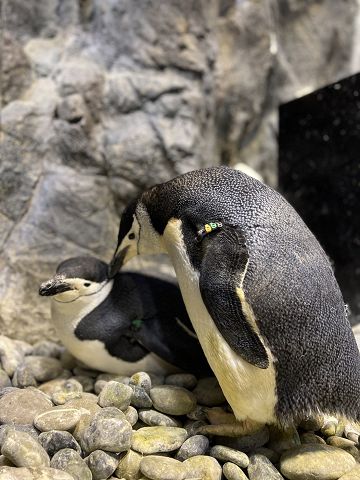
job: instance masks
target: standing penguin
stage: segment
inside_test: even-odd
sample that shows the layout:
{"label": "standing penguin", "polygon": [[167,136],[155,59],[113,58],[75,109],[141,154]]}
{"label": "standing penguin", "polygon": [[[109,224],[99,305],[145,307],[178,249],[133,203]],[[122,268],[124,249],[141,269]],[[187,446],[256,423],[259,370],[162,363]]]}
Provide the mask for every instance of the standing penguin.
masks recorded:
{"label": "standing penguin", "polygon": [[111,276],[134,255],[166,252],[173,263],[187,310],[204,352],[236,417],[244,421],[244,433],[258,423],[274,423],[284,427],[295,424],[312,413],[324,413],[343,416],[350,420],[360,420],[360,358],[353,334],[346,316],[343,299],[327,256],[313,235],[289,203],[276,191],[241,172],[225,167],[216,167],[191,172],[149,189],[126,209],[121,220],[117,248],[110,269]]}
{"label": "standing penguin", "polygon": [[112,279],[107,278],[108,265],[93,257],[76,257],[64,261],[59,265],[55,276],[42,284],[39,291],[40,295],[52,297],[51,308],[53,321],[60,339],[72,354],[93,368],[117,374],[130,375],[141,370],[164,374],[170,373],[181,369],[198,374],[206,375],[210,370],[191,325],[179,289],[170,282],[133,272],[119,273]]}

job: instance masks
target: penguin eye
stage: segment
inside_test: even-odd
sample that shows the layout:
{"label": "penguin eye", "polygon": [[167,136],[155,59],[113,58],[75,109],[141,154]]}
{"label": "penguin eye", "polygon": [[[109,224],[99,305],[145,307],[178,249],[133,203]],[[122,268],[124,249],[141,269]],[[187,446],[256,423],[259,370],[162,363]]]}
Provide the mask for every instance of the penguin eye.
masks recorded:
{"label": "penguin eye", "polygon": [[135,233],[131,232],[133,233],[131,233],[128,235],[128,239],[132,240],[135,239]]}
{"label": "penguin eye", "polygon": [[86,282],[82,285],[86,286],[84,287],[88,287],[92,284],[90,282]]}

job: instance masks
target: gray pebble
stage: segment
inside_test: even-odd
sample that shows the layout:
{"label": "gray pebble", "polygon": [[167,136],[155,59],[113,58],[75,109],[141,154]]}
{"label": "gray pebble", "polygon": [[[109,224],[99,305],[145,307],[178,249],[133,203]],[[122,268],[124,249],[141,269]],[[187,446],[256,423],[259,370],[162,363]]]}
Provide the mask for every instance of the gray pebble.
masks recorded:
{"label": "gray pebble", "polygon": [[46,467],[50,466],[49,456],[40,444],[28,433],[9,429],[5,437],[1,450],[2,454],[18,467],[36,468],[42,466]]}
{"label": "gray pebble", "polygon": [[279,453],[278,453],[271,449],[266,447],[258,447],[251,452],[251,454],[258,454],[266,456],[270,461],[271,463],[276,464],[279,462],[280,457]]}
{"label": "gray pebble", "polygon": [[198,403],[202,405],[211,406],[215,406],[220,405],[226,401],[221,389],[220,385],[215,377],[207,377],[199,380],[193,392],[196,397]]}
{"label": "gray pebble", "polygon": [[58,389],[52,393],[51,398],[53,402],[57,405],[62,405],[72,399],[81,398],[83,392],[83,388],[81,384],[75,379],[71,378],[72,379],[66,379],[60,384]]}
{"label": "gray pebble", "polygon": [[90,453],[93,451],[101,449],[106,451],[119,453],[128,450],[130,447],[132,433],[132,429],[123,412],[114,407],[105,407],[97,413],[95,415],[91,421],[90,425],[85,429],[82,435],[82,442],[81,444],[86,452]]}
{"label": "gray pebble", "polygon": [[144,372],[137,372],[130,377],[130,381],[129,384],[141,387],[145,390],[147,394],[149,394],[151,389],[152,385],[151,379],[148,373]]}
{"label": "gray pebble", "polygon": [[223,473],[226,479],[229,480],[248,480],[248,478],[245,474],[241,469],[240,467],[233,463],[228,462],[223,465]]}
{"label": "gray pebble", "polygon": [[317,435],[311,432],[306,432],[300,435],[300,439],[302,444],[326,444],[326,442],[324,439]]}
{"label": "gray pebble", "polygon": [[94,385],[94,391],[96,395],[99,395],[105,386],[108,382],[108,381],[99,379],[101,380],[96,380],[95,384]]}
{"label": "gray pebble", "polygon": [[134,426],[138,420],[138,412],[134,407],[130,406],[124,411],[124,413],[126,418],[131,425],[132,426]]}
{"label": "gray pebble", "polygon": [[139,478],[140,474],[140,465],[143,458],[143,455],[133,450],[129,449],[123,457],[121,457],[117,468],[115,473],[116,477],[121,478],[126,478],[126,480],[134,480]]}
{"label": "gray pebble", "polygon": [[209,441],[207,437],[202,435],[195,435],[188,438],[181,446],[177,453],[175,458],[181,461],[183,461],[191,457],[199,455],[204,455],[207,451],[209,447]]}
{"label": "gray pebble", "polygon": [[42,340],[37,342],[33,345],[32,354],[32,355],[39,356],[43,356],[55,358],[60,359],[61,356],[64,351],[64,347],[61,346],[54,342],[49,341],[45,340]]}
{"label": "gray pebble", "polygon": [[24,389],[15,389],[10,391],[0,399],[0,423],[32,424],[35,416],[48,410],[53,406],[51,401],[41,392],[31,387]]}
{"label": "gray pebble", "polygon": [[144,454],[152,454],[160,452],[169,452],[178,449],[183,443],[187,437],[187,433],[185,429],[177,427],[153,426],[155,427],[143,427],[133,433],[131,444],[132,449]]}
{"label": "gray pebble", "polygon": [[280,463],[280,468],[283,475],[291,480],[308,480],[312,479],[321,480],[334,480],[339,478],[346,473],[350,471],[356,466],[356,460],[348,453],[341,449],[327,445],[318,445],[305,444],[288,450],[281,456]]}
{"label": "gray pebble", "polygon": [[91,471],[93,480],[102,480],[107,478],[113,474],[118,464],[118,460],[114,454],[110,454],[105,452],[101,450],[94,450],[89,456],[84,459]]}
{"label": "gray pebble", "polygon": [[39,442],[51,458],[57,452],[62,449],[69,448],[74,450],[81,454],[81,449],[78,443],[73,436],[69,432],[65,431],[52,430],[50,431],[41,433],[38,438]]}
{"label": "gray pebble", "polygon": [[69,400],[68,394],[75,392],[78,393],[82,393],[83,389],[81,384],[77,381],[72,378],[67,379],[62,378],[59,378],[46,382],[39,386],[39,390],[45,393],[51,397],[51,398],[55,398],[57,402],[64,400],[64,402]]}
{"label": "gray pebble", "polygon": [[34,424],[37,429],[43,432],[53,430],[58,430],[65,431],[74,429],[76,425],[79,421],[82,415],[81,411],[75,408],[69,408],[65,406],[58,406],[36,416],[34,420]]}
{"label": "gray pebble", "polygon": [[35,378],[39,382],[45,382],[49,380],[53,379],[59,376],[62,372],[63,368],[61,362],[57,359],[49,357],[39,356],[27,356],[24,360],[25,365],[30,369]]}
{"label": "gray pebble", "polygon": [[92,392],[94,388],[94,379],[89,376],[81,375],[77,375],[72,378],[76,380],[82,385],[84,393],[85,392]]}
{"label": "gray pebble", "polygon": [[172,458],[162,456],[150,455],[143,458],[140,465],[140,471],[149,478],[153,480],[183,480],[185,474],[185,470],[183,464],[179,461]]}
{"label": "gray pebble", "polygon": [[7,337],[0,335],[0,358],[3,370],[11,377],[12,377],[16,369],[19,365],[23,363],[24,359],[24,355],[23,350],[19,344]]}
{"label": "gray pebble", "polygon": [[30,368],[23,364],[17,367],[15,371],[12,379],[12,383],[14,387],[23,388],[30,386],[34,386],[35,387],[37,386],[37,382]]}
{"label": "gray pebble", "polygon": [[163,413],[173,415],[185,415],[193,410],[196,405],[196,399],[193,393],[181,387],[169,385],[163,385],[151,389],[150,396],[156,409]]}
{"label": "gray pebble", "polygon": [[34,480],[34,477],[31,471],[27,468],[23,467],[19,468],[8,466],[0,466],[0,479],[3,480]]}
{"label": "gray pebble", "polygon": [[74,480],[92,480],[92,475],[90,470],[84,461],[76,451],[72,449],[67,448],[60,450],[53,456],[50,467],[65,471],[66,472],[73,476]]}
{"label": "gray pebble", "polygon": [[126,410],[130,406],[130,402],[132,397],[133,391],[129,386],[115,381],[108,381],[100,393],[98,402],[101,407],[108,407],[113,406],[121,410]]}
{"label": "gray pebble", "polygon": [[153,426],[167,426],[172,427],[170,426],[176,427],[180,426],[178,422],[172,418],[155,410],[139,410],[139,417],[146,425]]}
{"label": "gray pebble", "polygon": [[33,470],[32,472],[34,476],[34,480],[74,480],[74,477],[68,473],[64,471],[58,469],[50,468],[40,468],[42,469]]}
{"label": "gray pebble", "polygon": [[250,480],[283,480],[283,477],[266,456],[256,454],[250,456],[250,462],[248,468],[248,475]]}
{"label": "gray pebble", "polygon": [[7,387],[10,387],[12,384],[9,376],[8,375],[4,370],[0,368],[0,389]]}
{"label": "gray pebble", "polygon": [[131,405],[138,408],[148,408],[152,407],[153,403],[152,400],[147,393],[142,387],[134,385],[129,385],[133,391],[131,399]]}
{"label": "gray pebble", "polygon": [[35,429],[33,425],[11,424],[5,424],[0,426],[0,447],[1,447],[5,439],[8,430],[14,430],[27,433],[32,436],[34,440],[38,440],[39,434],[38,430]]}
{"label": "gray pebble", "polygon": [[190,390],[194,389],[197,384],[197,379],[193,374],[183,373],[177,373],[179,374],[174,374],[168,375],[165,379],[165,384],[177,386]]}
{"label": "gray pebble", "polygon": [[240,451],[221,445],[214,445],[210,451],[210,455],[219,460],[226,462],[231,462],[237,465],[242,468],[247,468],[249,464],[249,460],[248,456],[244,453]]}
{"label": "gray pebble", "polygon": [[332,436],[327,438],[326,443],[329,445],[340,448],[346,449],[346,448],[355,446],[355,442],[346,438],[341,437],[337,436]]}
{"label": "gray pebble", "polygon": [[207,456],[199,455],[200,456],[195,456],[188,459],[183,462],[183,465],[185,469],[185,479],[194,478],[198,478],[206,480],[221,480],[222,470],[220,465],[217,460],[211,457]]}

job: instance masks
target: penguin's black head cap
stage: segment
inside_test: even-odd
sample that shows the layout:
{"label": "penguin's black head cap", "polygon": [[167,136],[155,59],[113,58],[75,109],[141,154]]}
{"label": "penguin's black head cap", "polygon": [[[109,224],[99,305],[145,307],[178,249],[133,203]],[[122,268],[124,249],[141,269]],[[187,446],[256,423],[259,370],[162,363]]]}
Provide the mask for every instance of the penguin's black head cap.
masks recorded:
{"label": "penguin's black head cap", "polygon": [[107,264],[104,262],[96,258],[88,256],[81,256],[68,259],[60,263],[56,269],[56,273],[65,276],[65,278],[80,278],[94,282],[101,283],[107,279]]}
{"label": "penguin's black head cap", "polygon": [[54,296],[69,291],[77,290],[81,294],[90,294],[97,291],[97,285],[101,285],[108,280],[107,272],[108,268],[107,264],[97,258],[85,256],[68,259],[59,264],[54,277],[41,284],[39,291],[40,296]]}

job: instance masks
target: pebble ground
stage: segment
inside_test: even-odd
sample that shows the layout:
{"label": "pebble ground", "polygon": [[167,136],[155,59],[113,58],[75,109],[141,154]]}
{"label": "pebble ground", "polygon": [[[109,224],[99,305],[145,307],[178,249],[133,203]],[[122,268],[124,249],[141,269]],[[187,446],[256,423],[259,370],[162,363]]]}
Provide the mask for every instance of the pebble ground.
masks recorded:
{"label": "pebble ground", "polygon": [[93,371],[80,364],[60,346],[45,340],[34,345],[0,336],[0,480],[104,480],[108,479],[149,480],[355,480],[360,478],[359,430],[352,425],[345,425],[336,418],[319,416],[307,419],[297,428],[281,431],[273,427],[265,426],[253,435],[242,437],[228,437],[228,425],[237,423],[215,378],[198,379],[190,374],[175,374],[164,377],[143,372],[127,377]]}

